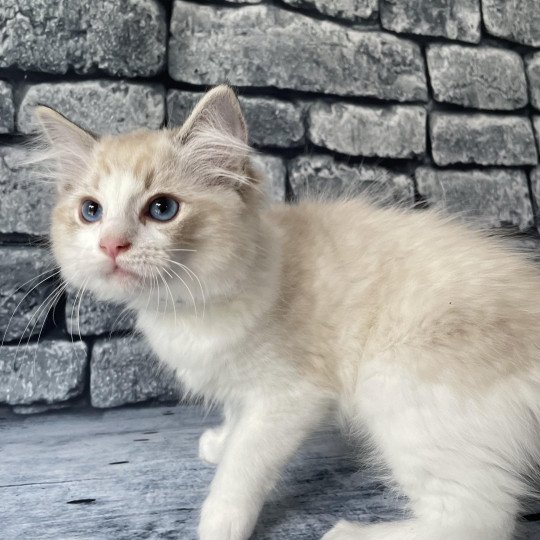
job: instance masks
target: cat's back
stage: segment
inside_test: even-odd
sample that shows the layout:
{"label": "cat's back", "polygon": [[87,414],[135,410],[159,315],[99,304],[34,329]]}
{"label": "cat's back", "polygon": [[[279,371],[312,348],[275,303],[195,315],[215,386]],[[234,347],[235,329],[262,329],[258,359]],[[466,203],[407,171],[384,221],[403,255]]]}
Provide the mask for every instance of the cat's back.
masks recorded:
{"label": "cat's back", "polygon": [[486,358],[500,350],[522,348],[539,351],[540,341],[536,336],[540,310],[540,272],[526,257],[509,249],[503,239],[488,237],[458,222],[430,211],[374,207],[364,200],[353,200],[333,202],[307,202],[292,206],[280,205],[270,208],[269,217],[282,231],[289,274],[298,274],[294,286],[304,294],[313,293],[313,289],[320,289],[321,303],[312,313],[323,312],[328,305],[339,312],[338,318],[349,320],[357,318],[364,323],[370,319],[384,343],[412,342],[416,345],[451,347],[457,343],[486,344],[484,354]]}

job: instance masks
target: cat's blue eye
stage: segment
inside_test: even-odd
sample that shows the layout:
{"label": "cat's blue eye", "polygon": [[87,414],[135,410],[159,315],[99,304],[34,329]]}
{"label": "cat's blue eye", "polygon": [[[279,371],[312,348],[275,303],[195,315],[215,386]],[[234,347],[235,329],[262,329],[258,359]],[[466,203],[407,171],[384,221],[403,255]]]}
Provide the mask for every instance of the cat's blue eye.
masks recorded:
{"label": "cat's blue eye", "polygon": [[95,222],[100,220],[102,216],[102,208],[100,204],[95,201],[91,200],[86,200],[82,203],[81,210],[81,215],[83,219],[88,222]]}
{"label": "cat's blue eye", "polygon": [[179,203],[173,198],[165,196],[160,196],[153,200],[150,204],[148,209],[148,213],[151,218],[158,221],[168,221],[175,217],[179,209]]}

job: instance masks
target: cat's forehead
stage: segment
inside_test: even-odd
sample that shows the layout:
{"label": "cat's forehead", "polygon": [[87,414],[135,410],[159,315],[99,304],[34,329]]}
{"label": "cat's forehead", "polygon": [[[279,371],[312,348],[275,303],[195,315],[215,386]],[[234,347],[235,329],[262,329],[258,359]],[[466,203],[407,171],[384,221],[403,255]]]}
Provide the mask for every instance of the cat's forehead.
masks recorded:
{"label": "cat's forehead", "polygon": [[162,173],[165,165],[172,156],[171,146],[167,135],[162,131],[139,131],[115,136],[108,136],[101,138],[94,153],[93,173],[90,180],[98,190],[102,188],[101,182],[111,177],[128,176],[133,180],[133,188],[148,190],[152,188],[155,183],[163,179]]}

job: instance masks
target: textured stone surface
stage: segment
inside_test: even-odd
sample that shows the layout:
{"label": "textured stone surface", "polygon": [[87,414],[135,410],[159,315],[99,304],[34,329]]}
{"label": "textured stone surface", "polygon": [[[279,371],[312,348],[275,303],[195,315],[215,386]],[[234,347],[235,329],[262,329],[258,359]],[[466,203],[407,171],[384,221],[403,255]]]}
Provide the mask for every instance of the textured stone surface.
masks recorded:
{"label": "textured stone surface", "polygon": [[372,17],[377,10],[378,4],[377,0],[286,0],[282,0],[288,4],[295,7],[314,9],[323,14],[335,17],[353,20],[366,19]]}
{"label": "textured stone surface", "polygon": [[438,165],[446,165],[454,163],[474,163],[484,165],[528,165],[537,163],[537,154],[534,137],[530,120],[526,117],[512,116],[498,116],[482,114],[472,114],[434,113],[430,119],[430,130],[433,158]]}
{"label": "textured stone surface", "polygon": [[533,118],[533,125],[535,132],[536,136],[536,140],[539,154],[540,154],[540,116],[536,116],[534,117]]}
{"label": "textured stone surface", "polygon": [[480,0],[380,0],[380,7],[382,26],[392,31],[434,36],[442,36],[447,38],[476,43],[480,41]]}
{"label": "textured stone surface", "polygon": [[92,351],[90,388],[91,402],[94,407],[104,408],[139,402],[155,398],[166,400],[176,399],[179,395],[179,388],[173,376],[163,368],[153,356],[147,344],[138,335],[129,337],[100,340],[95,343]]}
{"label": "textured stone surface", "polygon": [[484,226],[495,227],[507,225],[515,226],[522,230],[530,228],[533,224],[533,213],[528,190],[527,179],[525,171],[494,169],[459,171],[455,170],[438,170],[426,167],[419,167],[416,172],[416,179],[418,191],[430,204],[434,204],[447,210],[452,213],[458,213],[466,219]]}
{"label": "textured stone surface", "polygon": [[33,115],[34,107],[39,104],[50,106],[82,127],[98,133],[116,133],[125,132],[144,127],[155,129],[160,127],[163,122],[165,114],[165,99],[163,89],[157,85],[104,81],[83,81],[72,83],[45,83],[32,86],[27,88],[18,110],[17,121],[18,130],[24,133],[30,133],[35,126]]}
{"label": "textured stone surface", "polygon": [[249,6],[232,9],[204,6],[176,0],[173,11],[169,52],[169,72],[174,79],[196,84],[217,84],[227,80],[236,85],[245,86],[269,86],[344,95],[371,96],[402,101],[407,100],[425,100],[427,96],[423,61],[419,46],[410,41],[382,32],[360,32],[329,22],[313,19],[300,14],[265,5]]}
{"label": "textured stone surface", "polygon": [[55,195],[55,186],[40,178],[38,172],[22,164],[27,152],[17,147],[0,147],[0,233],[23,233],[35,235],[48,235],[51,208],[54,203]]}
{"label": "textured stone surface", "polygon": [[445,45],[433,44],[427,49],[427,60],[434,97],[437,101],[457,104],[473,108],[510,110],[520,108],[526,105],[528,101],[527,85],[522,58],[516,52],[490,47],[465,47],[458,45]]}
{"label": "textured stone surface", "polygon": [[385,203],[403,203],[412,204],[414,200],[414,188],[412,178],[402,174],[396,174],[382,167],[376,166],[360,165],[352,166],[337,162],[331,156],[301,156],[289,162],[289,180],[294,195],[299,198],[315,195],[323,195],[330,198],[345,195],[357,195],[362,194],[378,202]]}
{"label": "textured stone surface", "polygon": [[529,82],[529,86],[531,99],[531,103],[536,109],[540,110],[540,52],[533,55],[527,59],[527,74]]}
{"label": "textured stone surface", "polygon": [[[290,102],[271,98],[257,97],[239,97],[248,128],[250,143],[256,146],[279,147],[294,147],[302,143],[304,138],[303,111],[302,107]],[[180,126],[184,122],[195,105],[202,97],[204,93],[170,90],[167,95],[168,125],[173,126]]]}
{"label": "textured stone surface", "polygon": [[8,133],[13,131],[14,123],[14,113],[13,94],[11,85],[5,82],[0,80],[0,133]]}
{"label": "textured stone surface", "polygon": [[280,157],[268,155],[259,154],[255,156],[254,160],[263,174],[266,182],[266,188],[270,196],[271,200],[278,202],[284,201],[285,197],[285,192],[286,176],[287,172],[284,160]]}
{"label": "textured stone surface", "polygon": [[164,9],[157,0],[102,0],[94,2],[55,0],[4,0],[0,5],[0,67],[16,67],[26,70],[65,74],[72,67],[76,72],[89,73],[99,70],[113,75],[132,76],[148,76],[158,73],[164,65],[166,49],[166,26]]}
{"label": "textured stone surface", "polygon": [[537,0],[521,0],[517,1],[503,0],[482,0],[482,4],[483,20],[486,30],[493,35],[524,44],[540,47],[540,2]]}
{"label": "textured stone surface", "polygon": [[84,386],[87,360],[87,346],[81,342],[55,341],[43,341],[38,345],[8,346],[0,349],[0,401],[13,405],[22,405],[37,402],[53,403],[59,401],[65,401],[80,394]]}
{"label": "textured stone surface", "polygon": [[[51,283],[45,280],[54,273],[52,260],[46,250],[33,247],[7,247],[0,247],[0,313],[0,340],[13,341],[29,335],[37,335],[41,330],[47,308],[54,296],[48,297],[53,289]],[[46,307],[41,309],[42,304]]]}
{"label": "textured stone surface", "polygon": [[315,144],[344,154],[355,155],[400,158],[408,158],[423,154],[425,150],[426,110],[420,106],[391,106],[381,107],[352,105],[339,103],[334,104],[318,103],[309,108],[308,137]]}
{"label": "textured stone surface", "polygon": [[88,336],[106,334],[113,332],[129,331],[134,327],[135,317],[133,313],[124,309],[120,306],[98,300],[86,290],[81,297],[79,291],[69,290],[67,296],[65,309],[66,323],[68,332],[76,336]]}

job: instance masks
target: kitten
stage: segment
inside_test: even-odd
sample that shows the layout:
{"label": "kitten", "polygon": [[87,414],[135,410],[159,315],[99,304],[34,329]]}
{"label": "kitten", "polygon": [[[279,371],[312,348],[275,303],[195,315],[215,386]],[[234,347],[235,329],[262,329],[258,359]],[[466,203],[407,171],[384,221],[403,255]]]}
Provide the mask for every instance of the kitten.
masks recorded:
{"label": "kitten", "polygon": [[361,200],[267,205],[263,181],[252,163],[244,120],[236,96],[228,86],[220,86],[207,93],[181,128],[95,138],[50,109],[39,107],[36,112],[54,162],[59,195],[52,219],[51,242],[64,278],[75,287],[86,286],[102,298],[124,303],[138,311],[138,326],[162,361],[171,366],[188,390],[224,407],[224,424],[203,434],[199,445],[200,458],[219,465],[200,516],[200,540],[246,540],[251,534],[263,504],[285,464],[306,437],[326,418],[347,419],[353,431],[365,431],[411,503],[411,518],[400,522],[368,524],[338,523],[323,540],[500,540],[512,538],[521,497],[530,493],[524,479],[539,456],[540,384],[540,274],[530,263],[491,240],[434,213],[377,208]]}

